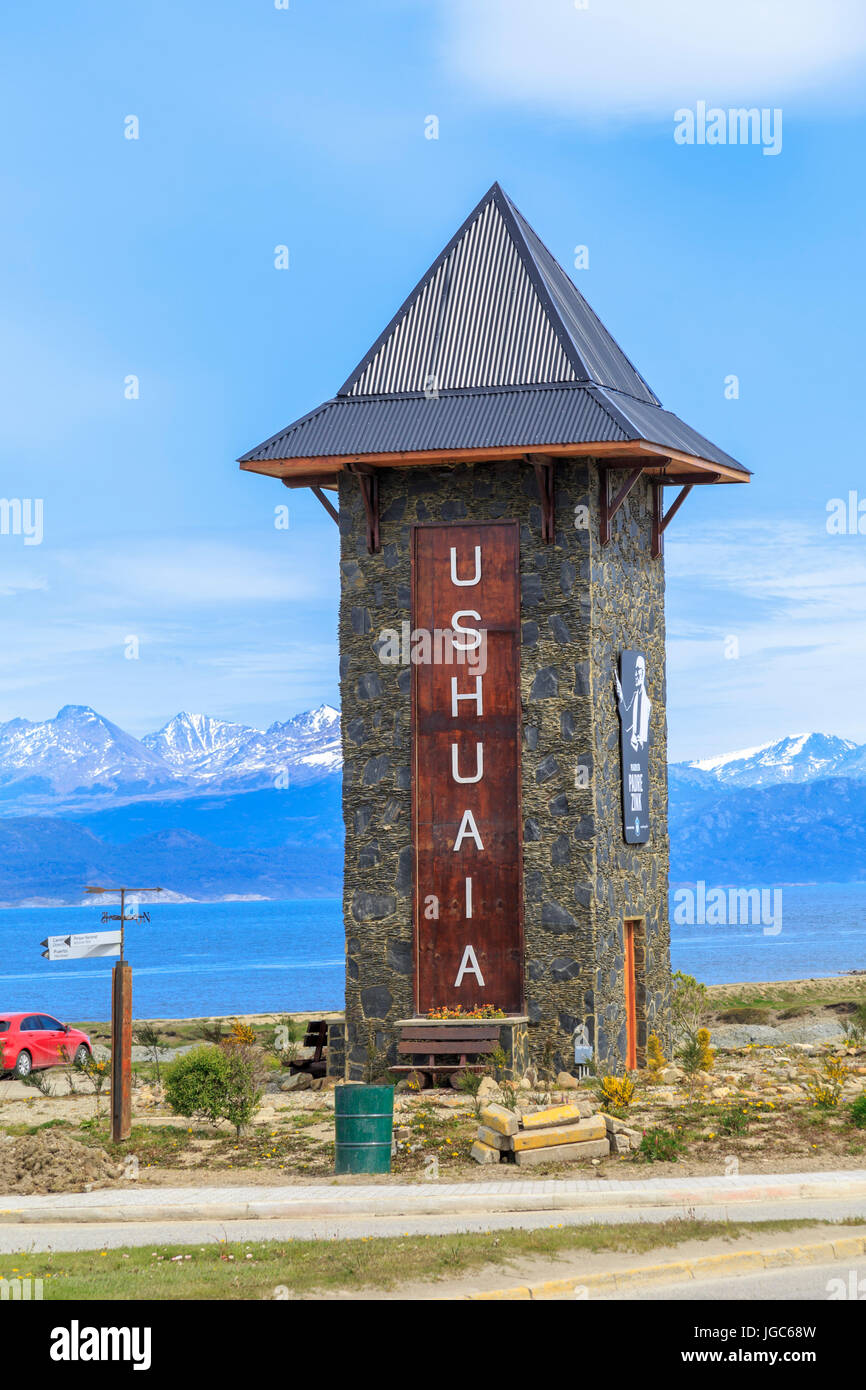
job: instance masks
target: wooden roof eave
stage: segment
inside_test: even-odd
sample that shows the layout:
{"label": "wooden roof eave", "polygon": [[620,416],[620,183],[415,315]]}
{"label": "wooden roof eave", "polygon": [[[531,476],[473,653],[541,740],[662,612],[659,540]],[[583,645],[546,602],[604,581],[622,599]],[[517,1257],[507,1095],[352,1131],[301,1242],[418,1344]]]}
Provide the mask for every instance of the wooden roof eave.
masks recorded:
{"label": "wooden roof eave", "polygon": [[464,463],[525,459],[528,454],[549,458],[590,457],[611,468],[630,467],[639,459],[645,472],[666,481],[705,485],[712,483],[749,483],[751,475],[746,471],[645,441],[636,441],[541,445],[531,447],[497,446],[456,450],[436,450],[257,460],[240,462],[241,470],[278,478],[288,487],[315,487],[336,490],[340,474],[352,471],[351,465],[363,464],[380,468],[407,468],[419,466],[452,466]]}

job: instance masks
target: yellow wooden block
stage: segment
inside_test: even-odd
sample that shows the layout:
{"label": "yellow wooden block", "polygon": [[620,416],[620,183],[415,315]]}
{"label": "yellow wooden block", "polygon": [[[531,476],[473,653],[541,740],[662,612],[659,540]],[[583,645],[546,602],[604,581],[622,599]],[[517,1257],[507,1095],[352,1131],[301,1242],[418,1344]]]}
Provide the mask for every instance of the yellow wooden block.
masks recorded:
{"label": "yellow wooden block", "polygon": [[498,1133],[488,1126],[480,1125],[477,1134],[477,1139],[488,1146],[493,1147],[501,1151],[509,1151],[512,1147],[512,1137]]}
{"label": "yellow wooden block", "polygon": [[524,1166],[549,1162],[560,1163],[580,1161],[608,1156],[610,1151],[609,1139],[605,1138],[577,1143],[549,1145],[542,1148],[526,1149],[515,1153],[515,1161],[518,1166]]}
{"label": "yellow wooden block", "polygon": [[567,1104],[545,1109],[532,1114],[525,1114],[522,1118],[522,1129],[527,1130],[577,1122],[582,1118],[580,1109],[577,1105]]}
{"label": "yellow wooden block", "polygon": [[519,1122],[516,1113],[496,1104],[491,1104],[482,1107],[479,1113],[479,1118],[482,1124],[498,1133],[505,1135],[513,1135],[517,1133]]}
{"label": "yellow wooden block", "polygon": [[592,1118],[572,1124],[520,1132],[513,1137],[513,1151],[518,1152],[539,1148],[606,1139],[606,1127],[603,1119]]}

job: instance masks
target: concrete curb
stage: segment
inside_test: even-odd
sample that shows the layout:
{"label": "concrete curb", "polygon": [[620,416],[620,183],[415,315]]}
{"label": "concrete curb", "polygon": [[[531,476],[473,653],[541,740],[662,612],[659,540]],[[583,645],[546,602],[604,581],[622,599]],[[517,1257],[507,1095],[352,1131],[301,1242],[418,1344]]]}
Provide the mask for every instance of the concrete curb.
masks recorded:
{"label": "concrete curb", "polygon": [[[174,1202],[141,1200],[145,1192],[136,1192],[131,1199],[107,1194],[104,1200],[41,1202],[40,1198],[21,1199],[21,1205],[0,1208],[0,1224],[134,1223],[200,1221],[307,1220],[324,1217],[357,1218],[384,1216],[446,1216],[463,1214],[586,1211],[628,1208],[728,1208],[770,1201],[833,1200],[866,1199],[866,1177],[859,1174],[854,1180],[831,1183],[826,1177],[810,1180],[808,1175],[780,1175],[746,1185],[740,1180],[721,1180],[712,1185],[646,1181],[634,1184],[586,1183],[581,1191],[555,1190],[547,1182],[519,1192],[509,1182],[507,1190],[497,1190],[492,1183],[484,1192],[472,1183],[463,1192],[450,1185],[446,1191],[405,1187],[379,1188],[362,1192],[347,1185],[292,1199],[272,1194],[257,1201],[248,1195],[234,1201],[221,1192],[219,1201],[209,1202],[199,1188],[195,1200]],[[9,1195],[0,1201],[14,1203]]]}
{"label": "concrete curb", "polygon": [[801,1246],[795,1245],[759,1250],[746,1250],[609,1272],[600,1272],[505,1289],[467,1294],[450,1301],[497,1301],[554,1299],[579,1290],[589,1296],[596,1292],[605,1293],[623,1291],[649,1283],[694,1280],[706,1277],[750,1273],[795,1265],[815,1265],[862,1257],[866,1252],[866,1237],[845,1237]]}

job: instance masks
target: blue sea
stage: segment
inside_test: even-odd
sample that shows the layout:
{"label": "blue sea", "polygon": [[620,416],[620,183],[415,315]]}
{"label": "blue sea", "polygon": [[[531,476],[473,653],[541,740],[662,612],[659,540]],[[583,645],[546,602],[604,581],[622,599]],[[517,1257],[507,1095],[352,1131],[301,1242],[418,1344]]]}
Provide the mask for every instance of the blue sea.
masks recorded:
{"label": "blue sea", "polygon": [[[127,930],[127,957],[133,965],[134,1014],[139,1017],[189,1017],[245,1013],[342,1009],[344,950],[340,900],[319,899],[304,901],[153,905],[150,925],[131,924]],[[708,983],[807,978],[866,968],[866,884],[791,886],[782,888],[782,930],[767,936],[761,926],[672,926],[672,965]],[[50,962],[41,958],[41,939],[50,935],[100,930],[100,911],[89,906],[54,909],[0,909],[0,1011],[38,1009],[72,1020],[105,1019],[110,1015],[110,959]]]}

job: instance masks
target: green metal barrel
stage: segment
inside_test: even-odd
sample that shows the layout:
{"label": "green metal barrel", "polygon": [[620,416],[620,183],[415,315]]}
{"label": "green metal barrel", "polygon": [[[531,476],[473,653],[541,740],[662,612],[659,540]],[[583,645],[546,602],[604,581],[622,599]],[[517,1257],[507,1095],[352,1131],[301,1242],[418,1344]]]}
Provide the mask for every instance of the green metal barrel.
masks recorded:
{"label": "green metal barrel", "polygon": [[388,1085],[343,1084],[335,1088],[336,1154],[335,1172],[339,1174],[388,1173],[391,1169],[394,1086]]}

